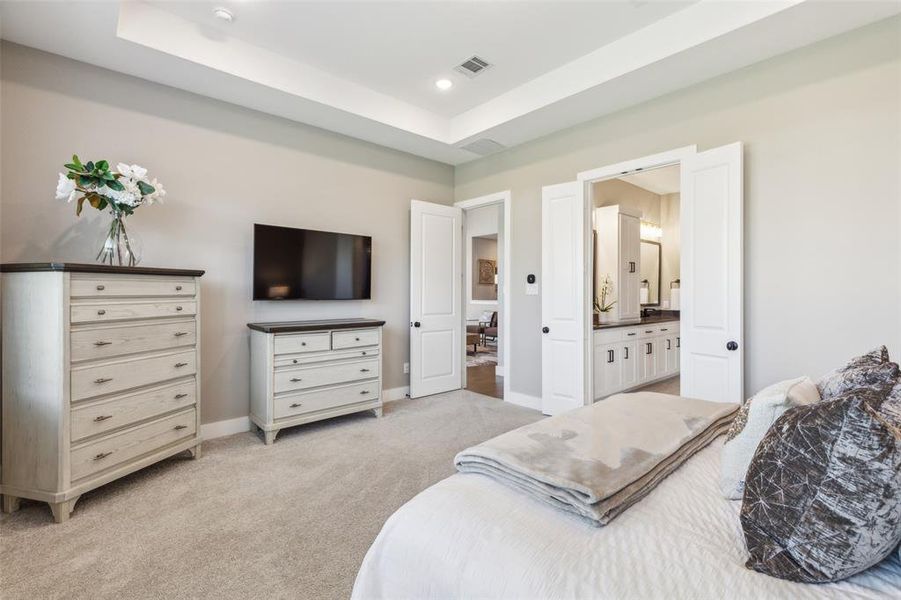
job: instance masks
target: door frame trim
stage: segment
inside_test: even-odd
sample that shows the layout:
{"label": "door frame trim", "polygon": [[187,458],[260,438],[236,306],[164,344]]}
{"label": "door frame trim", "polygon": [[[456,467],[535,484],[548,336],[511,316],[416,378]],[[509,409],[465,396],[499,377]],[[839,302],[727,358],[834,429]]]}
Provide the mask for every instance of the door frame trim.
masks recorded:
{"label": "door frame trim", "polygon": [[[620,162],[578,173],[577,180],[583,187],[586,208],[585,225],[590,233],[592,227],[591,212],[593,208],[592,184],[601,181],[618,178],[640,171],[681,164],[685,158],[695,155],[698,151],[696,145],[689,145],[666,151]],[[592,286],[592,280],[594,273],[594,254],[590,247],[585,251],[589,259],[586,263],[585,276],[586,296],[584,309],[586,317],[587,363],[585,371],[586,397],[590,402],[594,402],[593,366],[594,362]],[[681,214],[681,193],[682,183],[680,177],[680,216]],[[682,282],[684,288],[687,282]],[[680,230],[682,225],[680,218]]]}
{"label": "door frame trim", "polygon": [[[503,330],[499,342],[503,344],[504,354],[503,377],[504,401],[519,404],[512,393],[512,362],[510,299],[511,292],[512,238],[511,216],[512,208],[512,194],[510,189],[460,201],[453,204],[463,210],[464,232],[465,235],[466,211],[471,209],[498,204],[502,206],[504,227],[503,256],[499,289],[501,291],[502,321]],[[466,348],[464,335],[464,342],[461,349],[463,356],[463,384],[464,390],[466,385]],[[463,331],[465,335],[466,311],[466,294],[464,293],[461,314]],[[466,248],[462,248],[463,254],[462,261],[466,255]],[[465,281],[462,288],[466,289]],[[466,271],[464,267],[464,277]]]}

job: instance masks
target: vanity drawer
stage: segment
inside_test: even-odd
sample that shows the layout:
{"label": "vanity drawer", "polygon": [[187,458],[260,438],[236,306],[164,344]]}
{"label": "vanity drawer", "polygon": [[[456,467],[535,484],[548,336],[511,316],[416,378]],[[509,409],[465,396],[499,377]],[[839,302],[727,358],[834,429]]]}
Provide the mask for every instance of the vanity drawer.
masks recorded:
{"label": "vanity drawer", "polygon": [[365,383],[311,392],[281,396],[274,399],[274,417],[277,419],[309,413],[369,400],[375,400],[379,398],[379,386],[378,379]]}
{"label": "vanity drawer", "polygon": [[287,367],[299,365],[307,365],[338,360],[347,359],[373,357],[378,356],[379,352],[378,348],[368,348],[363,350],[355,349],[340,351],[327,352],[316,354],[288,354],[275,356],[273,363],[276,368],[281,367]]}
{"label": "vanity drawer", "polygon": [[70,311],[70,320],[72,324],[121,320],[192,315],[196,314],[196,301],[171,301],[131,302],[120,302],[72,304]]}
{"label": "vanity drawer", "polygon": [[610,329],[600,329],[594,331],[594,345],[602,345],[618,341],[622,339],[622,328],[612,328]]}
{"label": "vanity drawer", "polygon": [[674,322],[670,323],[663,323],[659,325],[658,329],[661,335],[667,335],[665,336],[673,335],[679,333],[680,328],[679,326],[679,322]]}
{"label": "vanity drawer", "polygon": [[155,276],[133,277],[111,276],[92,276],[88,277],[72,277],[70,283],[70,297],[143,297],[166,296],[193,296],[196,292],[196,284],[194,278],[167,278]]}
{"label": "vanity drawer", "polygon": [[374,378],[379,377],[379,359],[358,361],[298,369],[288,369],[276,371],[274,375],[274,389],[275,393],[304,389],[321,386]]}
{"label": "vanity drawer", "polygon": [[340,349],[369,346],[373,346],[379,344],[379,331],[376,329],[363,329],[359,330],[339,331],[332,332],[332,349]]}
{"label": "vanity drawer", "polygon": [[299,334],[277,335],[274,338],[273,345],[275,354],[301,353],[328,350],[330,349],[330,339],[328,333],[313,333],[311,334]]}
{"label": "vanity drawer", "polygon": [[196,411],[194,408],[136,427],[112,434],[99,440],[85,444],[71,451],[71,479],[75,481],[131,460],[186,438],[194,437],[196,430]]}
{"label": "vanity drawer", "polygon": [[168,349],[183,346],[190,346],[196,344],[196,323],[193,319],[188,321],[167,322],[155,324],[129,325],[73,330],[71,334],[71,348],[70,355],[73,362],[92,359],[107,358],[125,354]]}
{"label": "vanity drawer", "polygon": [[194,405],[196,401],[196,383],[193,379],[137,393],[107,399],[96,403],[77,405],[71,410],[71,437],[73,442],[176,410]]}
{"label": "vanity drawer", "polygon": [[123,360],[85,367],[74,367],[71,372],[71,398],[72,402],[93,397],[113,393],[189,375],[196,373],[196,353],[194,349],[161,355]]}

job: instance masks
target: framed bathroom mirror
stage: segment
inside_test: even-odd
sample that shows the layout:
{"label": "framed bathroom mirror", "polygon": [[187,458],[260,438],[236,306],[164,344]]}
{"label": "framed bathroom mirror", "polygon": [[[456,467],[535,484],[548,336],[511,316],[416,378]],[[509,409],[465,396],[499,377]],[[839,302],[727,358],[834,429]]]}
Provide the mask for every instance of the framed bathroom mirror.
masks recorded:
{"label": "framed bathroom mirror", "polygon": [[640,291],[640,304],[644,306],[660,304],[662,246],[659,242],[641,240],[640,251],[640,274],[641,278]]}

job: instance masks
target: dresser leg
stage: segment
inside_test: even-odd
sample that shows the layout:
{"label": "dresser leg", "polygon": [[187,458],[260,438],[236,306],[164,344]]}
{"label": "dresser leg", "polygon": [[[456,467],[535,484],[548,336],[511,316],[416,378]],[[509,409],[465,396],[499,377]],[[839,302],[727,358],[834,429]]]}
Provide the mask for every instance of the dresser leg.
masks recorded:
{"label": "dresser leg", "polygon": [[199,444],[193,448],[189,448],[188,451],[190,454],[192,459],[197,459],[201,458],[201,445]]}
{"label": "dresser leg", "polygon": [[383,415],[383,410],[382,406],[377,408],[373,409],[373,412],[377,418],[381,418]]}
{"label": "dresser leg", "polygon": [[20,507],[21,500],[19,497],[8,495],[3,495],[2,500],[2,512],[7,513],[12,513],[18,511]]}
{"label": "dresser leg", "polygon": [[68,520],[80,496],[76,496],[70,500],[58,503],[49,503],[54,519],[56,523],[63,523]]}
{"label": "dresser leg", "polygon": [[280,430],[274,430],[272,431],[263,431],[265,445],[272,445],[274,442]]}

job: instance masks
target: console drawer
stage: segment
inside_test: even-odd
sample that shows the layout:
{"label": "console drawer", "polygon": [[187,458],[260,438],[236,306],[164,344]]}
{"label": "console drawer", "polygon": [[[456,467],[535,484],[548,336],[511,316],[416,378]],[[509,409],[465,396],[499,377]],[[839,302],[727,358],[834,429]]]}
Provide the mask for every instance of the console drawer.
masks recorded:
{"label": "console drawer", "polygon": [[71,412],[71,437],[73,442],[109,431],[192,405],[196,404],[196,384],[193,378],[187,381],[132,394],[112,398],[87,405],[76,405]]}
{"label": "console drawer", "polygon": [[71,374],[71,398],[72,402],[97,396],[114,393],[142,386],[178,378],[196,373],[196,353],[194,349],[162,355],[130,359],[125,359],[94,366],[73,368]]}
{"label": "console drawer", "polygon": [[164,447],[185,438],[194,437],[196,430],[196,409],[191,409],[143,425],[119,432],[98,440],[73,449],[71,453],[71,477],[73,481],[86,477]]}
{"label": "console drawer", "polygon": [[369,346],[373,346],[379,344],[379,331],[376,329],[364,329],[360,330],[336,331],[332,332],[332,349],[339,349]]}
{"label": "console drawer", "polygon": [[70,319],[72,324],[121,320],[192,315],[196,314],[196,301],[185,301],[173,300],[171,301],[128,302],[122,302],[71,304]]}
{"label": "console drawer", "polygon": [[196,342],[196,324],[194,320],[137,325],[126,325],[115,327],[106,326],[88,329],[80,329],[71,331],[71,360],[75,362],[84,360],[114,357],[119,355],[158,350],[165,350],[182,346],[193,346]]}
{"label": "console drawer", "polygon": [[176,296],[193,296],[196,292],[196,285],[193,278],[168,278],[156,276],[132,277],[108,276],[72,277],[70,281],[70,297],[123,297]]}
{"label": "console drawer", "polygon": [[311,334],[296,334],[276,335],[273,342],[274,354],[300,353],[329,350],[330,348],[330,338],[328,333],[313,333]]}
{"label": "console drawer", "polygon": [[274,373],[274,392],[277,393],[289,391],[375,378],[379,377],[379,359],[358,361],[305,368],[279,370]]}
{"label": "console drawer", "polygon": [[277,419],[299,415],[369,400],[377,400],[380,395],[378,379],[365,383],[304,393],[281,396],[274,399],[274,417]]}

